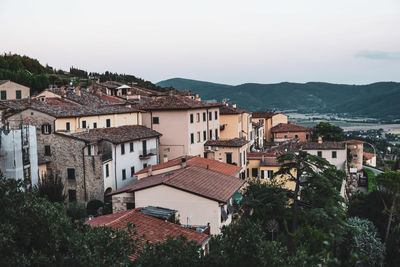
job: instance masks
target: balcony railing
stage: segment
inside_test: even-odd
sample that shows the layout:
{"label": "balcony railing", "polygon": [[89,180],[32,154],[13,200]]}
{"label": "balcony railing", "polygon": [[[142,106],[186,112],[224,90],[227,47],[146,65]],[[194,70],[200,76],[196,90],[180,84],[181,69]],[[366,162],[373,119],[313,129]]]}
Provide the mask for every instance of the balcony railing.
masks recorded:
{"label": "balcony railing", "polygon": [[151,157],[152,156],[158,155],[157,154],[157,149],[155,148],[151,149],[149,149],[145,151],[143,151],[143,150],[139,152],[139,158],[142,159],[147,159]]}

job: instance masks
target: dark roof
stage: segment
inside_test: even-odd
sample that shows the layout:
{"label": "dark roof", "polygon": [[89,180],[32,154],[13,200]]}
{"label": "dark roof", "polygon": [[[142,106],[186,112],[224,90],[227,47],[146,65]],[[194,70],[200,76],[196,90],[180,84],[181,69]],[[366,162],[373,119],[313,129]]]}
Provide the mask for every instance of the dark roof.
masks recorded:
{"label": "dark roof", "polygon": [[249,113],[251,113],[243,109],[237,108],[231,106],[223,105],[224,106],[220,106],[220,114],[223,115],[231,115],[236,114]]}
{"label": "dark roof", "polygon": [[[209,159],[198,156],[187,156],[185,157],[180,157],[170,160],[167,162],[151,166],[152,170],[154,171],[163,169],[175,166],[182,164],[182,158],[186,158],[186,166],[196,166],[206,168],[228,175],[234,176],[242,169],[238,166],[221,162],[216,160]],[[136,172],[136,175],[141,174],[148,172],[148,167]]]}
{"label": "dark roof", "polygon": [[113,195],[124,192],[133,192],[161,184],[169,186],[188,192],[208,198],[216,201],[225,203],[242,187],[245,181],[241,179],[208,169],[195,166],[188,167],[140,179],[124,187],[109,194]]}
{"label": "dark roof", "polygon": [[225,139],[211,140],[205,141],[207,142],[203,145],[206,146],[212,146],[231,147],[241,147],[247,144],[248,142],[250,142],[243,138],[235,138],[231,139]]}
{"label": "dark roof", "polygon": [[[127,229],[127,224],[129,223],[133,225],[136,232],[133,237],[138,239],[142,244],[147,241],[152,244],[166,241],[170,236],[177,237],[182,235],[186,237],[188,241],[195,241],[197,244],[202,245],[209,240],[209,235],[199,232],[195,230],[183,227],[177,224],[173,223],[147,215],[141,212],[142,208],[138,208],[132,210],[101,216],[86,222],[91,226],[97,227],[106,226],[116,229]],[[130,257],[134,259],[137,257],[137,252]]]}
{"label": "dark roof", "polygon": [[278,113],[266,110],[267,111],[258,111],[252,112],[252,118],[270,118],[275,115],[280,114],[284,114],[282,113]]}
{"label": "dark roof", "polygon": [[174,95],[170,96],[161,97],[144,102],[139,104],[138,108],[145,110],[183,110],[194,109],[207,108],[218,107],[222,105],[219,103],[208,103],[191,99],[187,97]]}
{"label": "dark roof", "polygon": [[130,141],[148,138],[158,137],[162,135],[158,132],[141,125],[128,125],[125,126],[106,128],[89,129],[86,131],[72,134],[70,135],[77,138],[89,142],[96,142],[101,140],[105,140],[111,142],[115,144],[124,143]]}
{"label": "dark roof", "polygon": [[279,124],[271,128],[271,132],[275,133],[284,132],[309,132],[312,130],[309,128],[305,127],[290,123],[279,123]]}
{"label": "dark roof", "polygon": [[314,142],[307,142],[301,143],[301,146],[303,150],[329,150],[336,149],[341,150],[346,148],[346,146],[345,142],[329,142],[327,141],[322,143]]}

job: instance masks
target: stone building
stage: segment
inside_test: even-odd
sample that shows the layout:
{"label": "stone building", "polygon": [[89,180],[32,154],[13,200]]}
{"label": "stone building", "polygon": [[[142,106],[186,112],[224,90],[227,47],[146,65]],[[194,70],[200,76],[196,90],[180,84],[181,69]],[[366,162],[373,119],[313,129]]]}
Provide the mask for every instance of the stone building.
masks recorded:
{"label": "stone building", "polygon": [[350,172],[352,172],[352,173],[361,171],[363,167],[363,142],[359,140],[348,140],[347,142],[346,140],[348,150],[349,160],[349,164]]}

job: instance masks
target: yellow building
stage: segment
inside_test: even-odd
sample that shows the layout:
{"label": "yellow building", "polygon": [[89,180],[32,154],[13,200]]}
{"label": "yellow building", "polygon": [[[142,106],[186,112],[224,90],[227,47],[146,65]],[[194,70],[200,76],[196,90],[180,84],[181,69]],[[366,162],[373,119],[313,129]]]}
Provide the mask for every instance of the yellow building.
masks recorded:
{"label": "yellow building", "polygon": [[264,135],[266,142],[272,142],[273,138],[273,136],[271,132],[271,128],[281,123],[283,123],[287,124],[288,122],[288,116],[282,113],[278,113],[269,111],[261,111],[259,112],[253,112],[252,115],[252,121],[254,122],[258,122],[263,125],[264,129]]}
{"label": "yellow building", "polygon": [[21,99],[25,99],[29,98],[30,94],[30,88],[11,81],[9,80],[0,80],[0,100],[10,100]]}
{"label": "yellow building", "polygon": [[254,142],[254,135],[253,131],[251,113],[245,110],[236,107],[236,103],[232,106],[228,106],[228,104],[224,104],[226,105],[220,107],[220,135],[222,139],[244,138],[245,140],[249,141],[249,148]]}

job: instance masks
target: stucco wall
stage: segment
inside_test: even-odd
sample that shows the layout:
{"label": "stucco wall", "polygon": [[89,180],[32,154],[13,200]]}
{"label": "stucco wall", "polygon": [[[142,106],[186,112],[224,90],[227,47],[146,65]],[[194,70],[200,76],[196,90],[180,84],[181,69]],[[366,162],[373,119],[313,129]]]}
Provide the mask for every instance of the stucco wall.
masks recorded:
{"label": "stucco wall", "polygon": [[224,128],[225,129],[220,131],[221,138],[227,139],[231,139],[241,137],[240,135],[242,130],[242,122],[241,115],[239,114],[234,114],[230,115],[221,115],[220,118],[220,123],[221,127],[223,124]]}
{"label": "stucco wall", "polygon": [[[307,150],[308,153],[314,155],[318,155],[318,151],[321,151],[322,153],[322,157],[324,158],[333,165],[337,167],[336,168],[344,171],[345,169],[345,165],[347,158],[347,153],[345,149],[343,149],[341,150]],[[337,157],[338,158],[332,158],[332,152],[335,151],[336,151]]]}
{"label": "stucco wall", "polygon": [[145,207],[150,205],[163,207],[177,210],[179,215],[179,219],[182,224],[201,225],[206,225],[210,222],[211,230],[211,234],[219,234],[221,225],[221,211],[218,202],[214,201],[167,186],[163,185],[157,186],[135,192],[135,207]]}
{"label": "stucco wall", "polygon": [[[279,142],[288,140],[296,138],[298,138],[300,142],[308,142],[310,138],[310,134],[307,132],[279,132],[277,133],[273,133],[273,139],[275,142]],[[308,135],[308,139],[307,137]]]}
{"label": "stucco wall", "polygon": [[11,81],[9,81],[2,84],[0,86],[0,91],[6,91],[6,100],[9,100],[16,99],[16,91],[19,90],[21,91],[21,99],[25,99],[29,97],[30,95],[30,88]]}
{"label": "stucco wall", "polygon": [[[246,146],[238,147],[223,147],[219,146],[217,151],[209,152],[207,154],[207,158],[217,160],[221,162],[227,163],[226,160],[226,154],[228,153],[232,153],[232,163],[236,163],[236,165],[241,167],[240,173],[246,171],[247,167],[247,151],[248,145],[244,145]],[[239,151],[241,153],[242,161],[242,165],[240,165],[239,155]]]}

